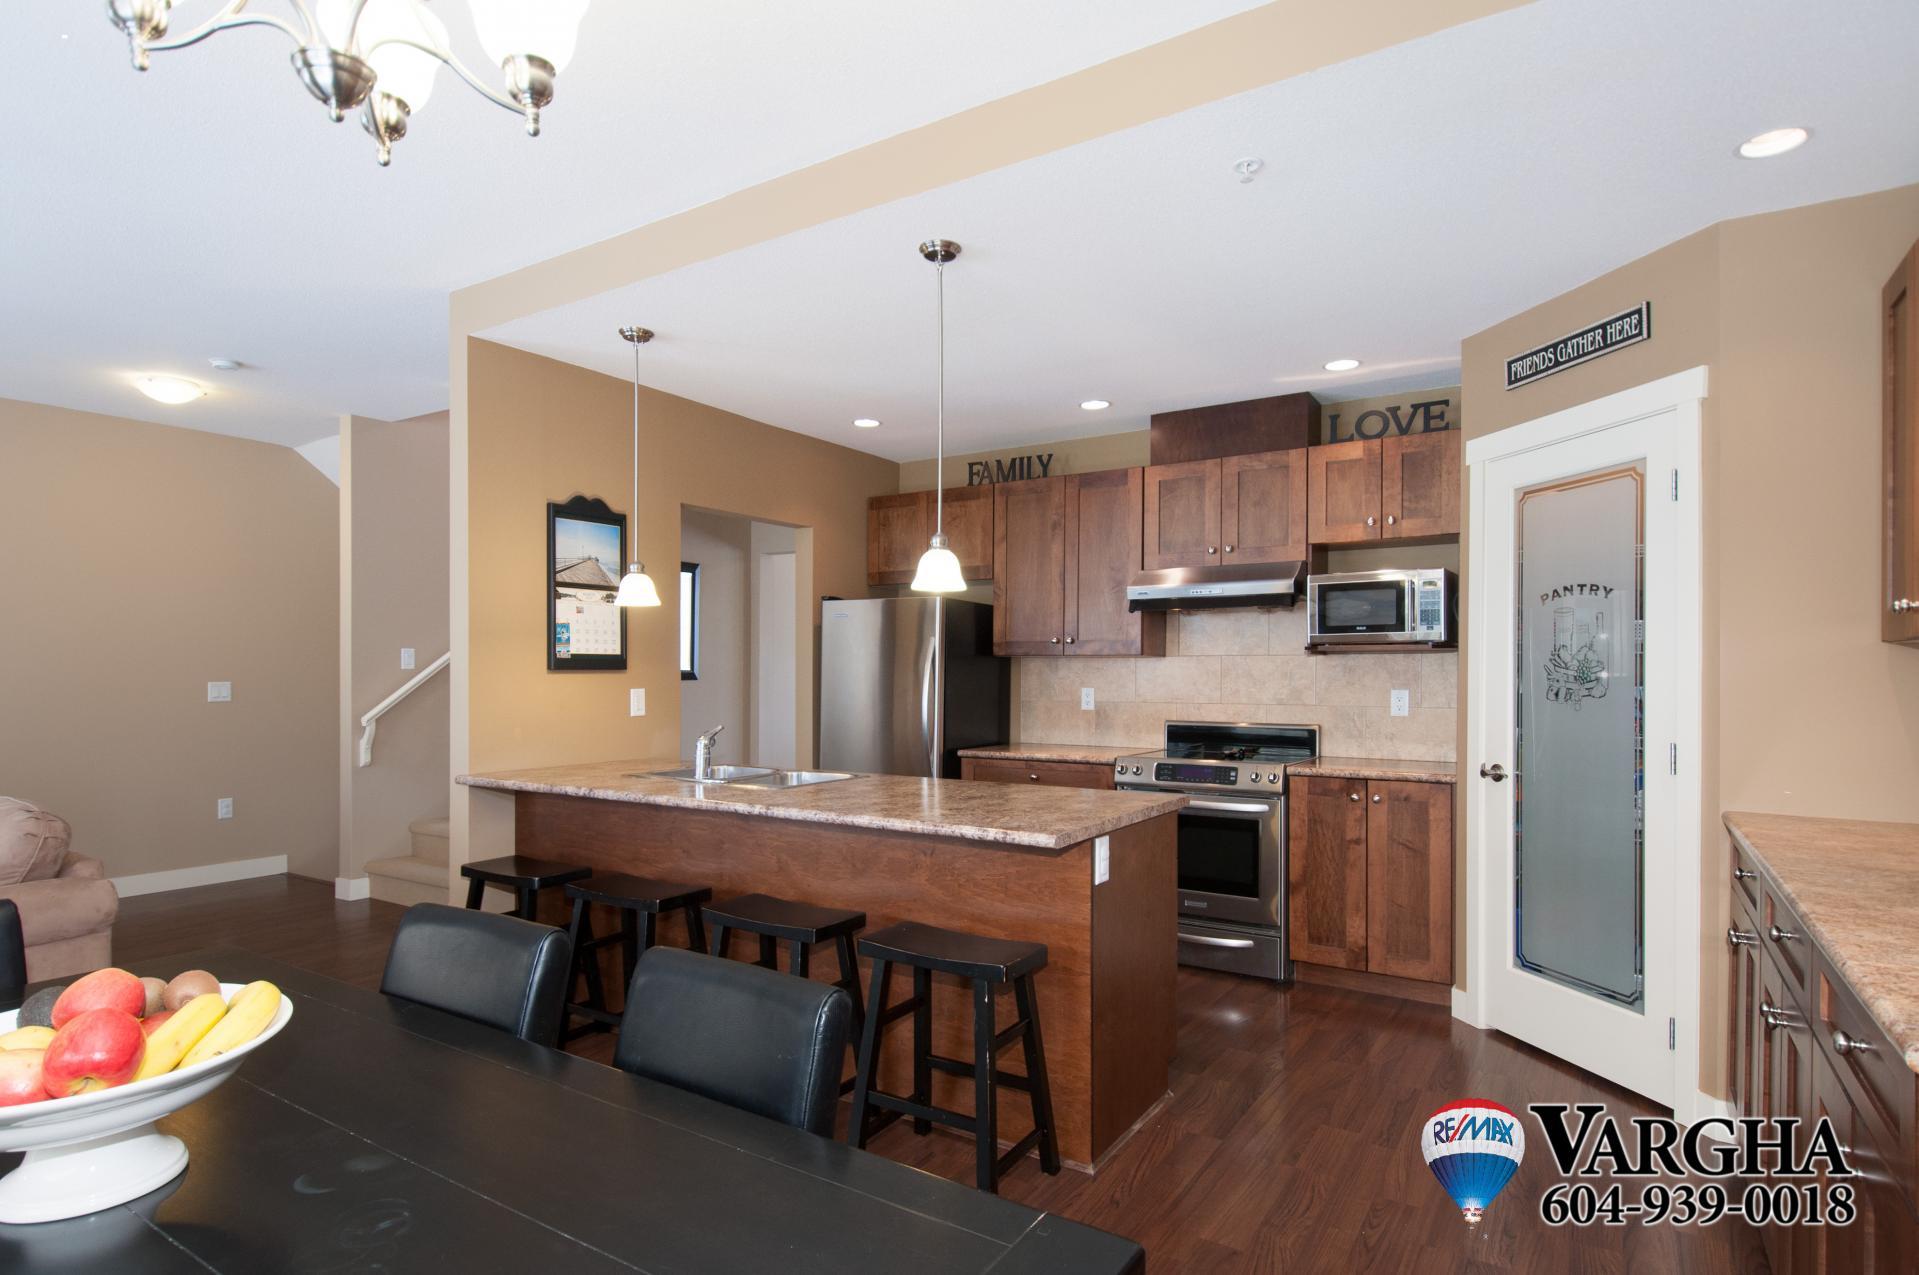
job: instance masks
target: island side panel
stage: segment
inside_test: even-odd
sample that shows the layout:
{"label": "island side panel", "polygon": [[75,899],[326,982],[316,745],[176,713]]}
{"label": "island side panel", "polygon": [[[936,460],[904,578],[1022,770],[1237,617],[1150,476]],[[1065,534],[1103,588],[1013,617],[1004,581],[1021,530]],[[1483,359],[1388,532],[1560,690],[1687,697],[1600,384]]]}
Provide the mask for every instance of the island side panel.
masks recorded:
{"label": "island side panel", "polygon": [[1166,814],[1111,833],[1108,880],[1093,888],[1093,1052],[1094,1086],[1093,1139],[1096,1154],[1103,1154],[1168,1093],[1177,1032],[1175,989],[1177,974],[1177,816]]}
{"label": "island side panel", "polygon": [[[1046,943],[1050,960],[1036,980],[1062,1158],[1076,1167],[1091,1167],[1098,1155],[1093,1131],[1092,988],[1093,941],[1090,842],[1054,851],[786,820],[732,812],[712,812],[538,793],[516,794],[516,852],[713,887],[716,901],[753,891],[866,912],[869,929],[908,920],[991,936]],[[935,978],[934,1050],[951,1057],[972,1058],[970,987],[943,974]],[[910,1091],[910,1018],[892,1024],[880,1069],[880,1085],[893,1093]],[[1024,1094],[1002,1089],[999,1126],[1002,1141],[1010,1143],[1032,1128]],[[935,1102],[962,1112],[972,1112],[970,1081],[935,1074]],[[813,956],[811,976],[830,982],[839,976],[833,953],[824,949]],[[895,1003],[911,994],[910,972],[899,971],[890,990]],[[1000,1055],[1001,1070],[1023,1074],[1023,1062],[1016,1047]],[[683,944],[685,933],[676,922],[661,926],[661,942]],[[1000,1027],[1015,1021],[1010,987],[1000,999]],[[870,970],[862,960],[861,985],[870,992]]]}

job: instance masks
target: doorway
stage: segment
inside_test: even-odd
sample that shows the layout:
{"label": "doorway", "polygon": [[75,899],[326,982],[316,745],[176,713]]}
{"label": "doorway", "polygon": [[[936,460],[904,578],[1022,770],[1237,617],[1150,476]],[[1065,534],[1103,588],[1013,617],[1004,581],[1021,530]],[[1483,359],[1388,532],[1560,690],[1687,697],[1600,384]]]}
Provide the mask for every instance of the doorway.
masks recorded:
{"label": "doorway", "polygon": [[1469,441],[1469,700],[1466,763],[1468,985],[1454,997],[1457,1016],[1520,1038],[1693,1119],[1702,1101],[1697,1086],[1700,997],[1700,809],[1702,705],[1700,444],[1706,370],[1699,368]]}
{"label": "doorway", "polygon": [[691,757],[697,736],[716,725],[726,728],[715,742],[715,761],[792,768],[800,764],[799,732],[798,529],[742,516],[687,507],[682,509],[680,583],[680,729],[682,757]]}

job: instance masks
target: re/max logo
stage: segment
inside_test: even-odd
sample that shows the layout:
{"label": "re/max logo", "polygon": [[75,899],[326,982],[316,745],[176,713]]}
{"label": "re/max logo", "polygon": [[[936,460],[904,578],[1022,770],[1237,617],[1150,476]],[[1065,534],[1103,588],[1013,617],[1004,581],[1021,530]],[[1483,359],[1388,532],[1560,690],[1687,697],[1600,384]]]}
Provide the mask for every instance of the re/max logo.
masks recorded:
{"label": "re/max logo", "polygon": [[1442,1144],[1464,1139],[1478,1139],[1512,1145],[1514,1121],[1482,1114],[1462,1117],[1447,1116],[1434,1122],[1433,1131],[1435,1141]]}

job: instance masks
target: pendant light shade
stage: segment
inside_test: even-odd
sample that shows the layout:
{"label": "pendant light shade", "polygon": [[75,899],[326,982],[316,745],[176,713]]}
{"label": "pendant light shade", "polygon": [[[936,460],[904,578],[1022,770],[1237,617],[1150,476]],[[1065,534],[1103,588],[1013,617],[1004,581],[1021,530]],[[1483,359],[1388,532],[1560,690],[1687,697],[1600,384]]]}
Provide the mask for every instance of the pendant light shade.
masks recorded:
{"label": "pendant light shade", "polygon": [[936,396],[936,527],[928,548],[920,558],[911,591],[940,594],[963,592],[966,586],[961,566],[943,533],[943,447],[944,347],[943,267],[959,255],[960,245],[950,240],[935,238],[918,245],[920,254],[935,265],[938,313],[938,366]]}
{"label": "pendant light shade", "polygon": [[[642,327],[628,326],[620,329],[620,335],[634,347],[633,411],[633,496],[629,517],[636,525],[638,513],[639,421],[639,346],[653,339],[653,332]],[[621,578],[614,604],[620,607],[659,607],[662,601],[654,583],[645,572],[643,564],[636,559],[628,563],[627,573]]]}

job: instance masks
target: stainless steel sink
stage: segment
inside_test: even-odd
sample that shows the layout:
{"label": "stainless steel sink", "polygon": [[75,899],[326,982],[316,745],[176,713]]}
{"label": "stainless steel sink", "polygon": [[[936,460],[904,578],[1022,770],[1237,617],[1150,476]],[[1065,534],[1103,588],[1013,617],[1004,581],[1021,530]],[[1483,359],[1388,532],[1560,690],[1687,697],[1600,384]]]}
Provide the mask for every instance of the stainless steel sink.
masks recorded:
{"label": "stainless steel sink", "polygon": [[630,777],[643,778],[662,778],[701,783],[730,784],[764,779],[781,773],[770,768],[714,765],[705,778],[697,778],[693,768],[684,768],[654,772],[633,773]]}
{"label": "stainless steel sink", "polygon": [[847,772],[809,771],[773,771],[763,776],[735,781],[736,786],[756,788],[793,788],[833,782],[854,778],[854,774]]}

